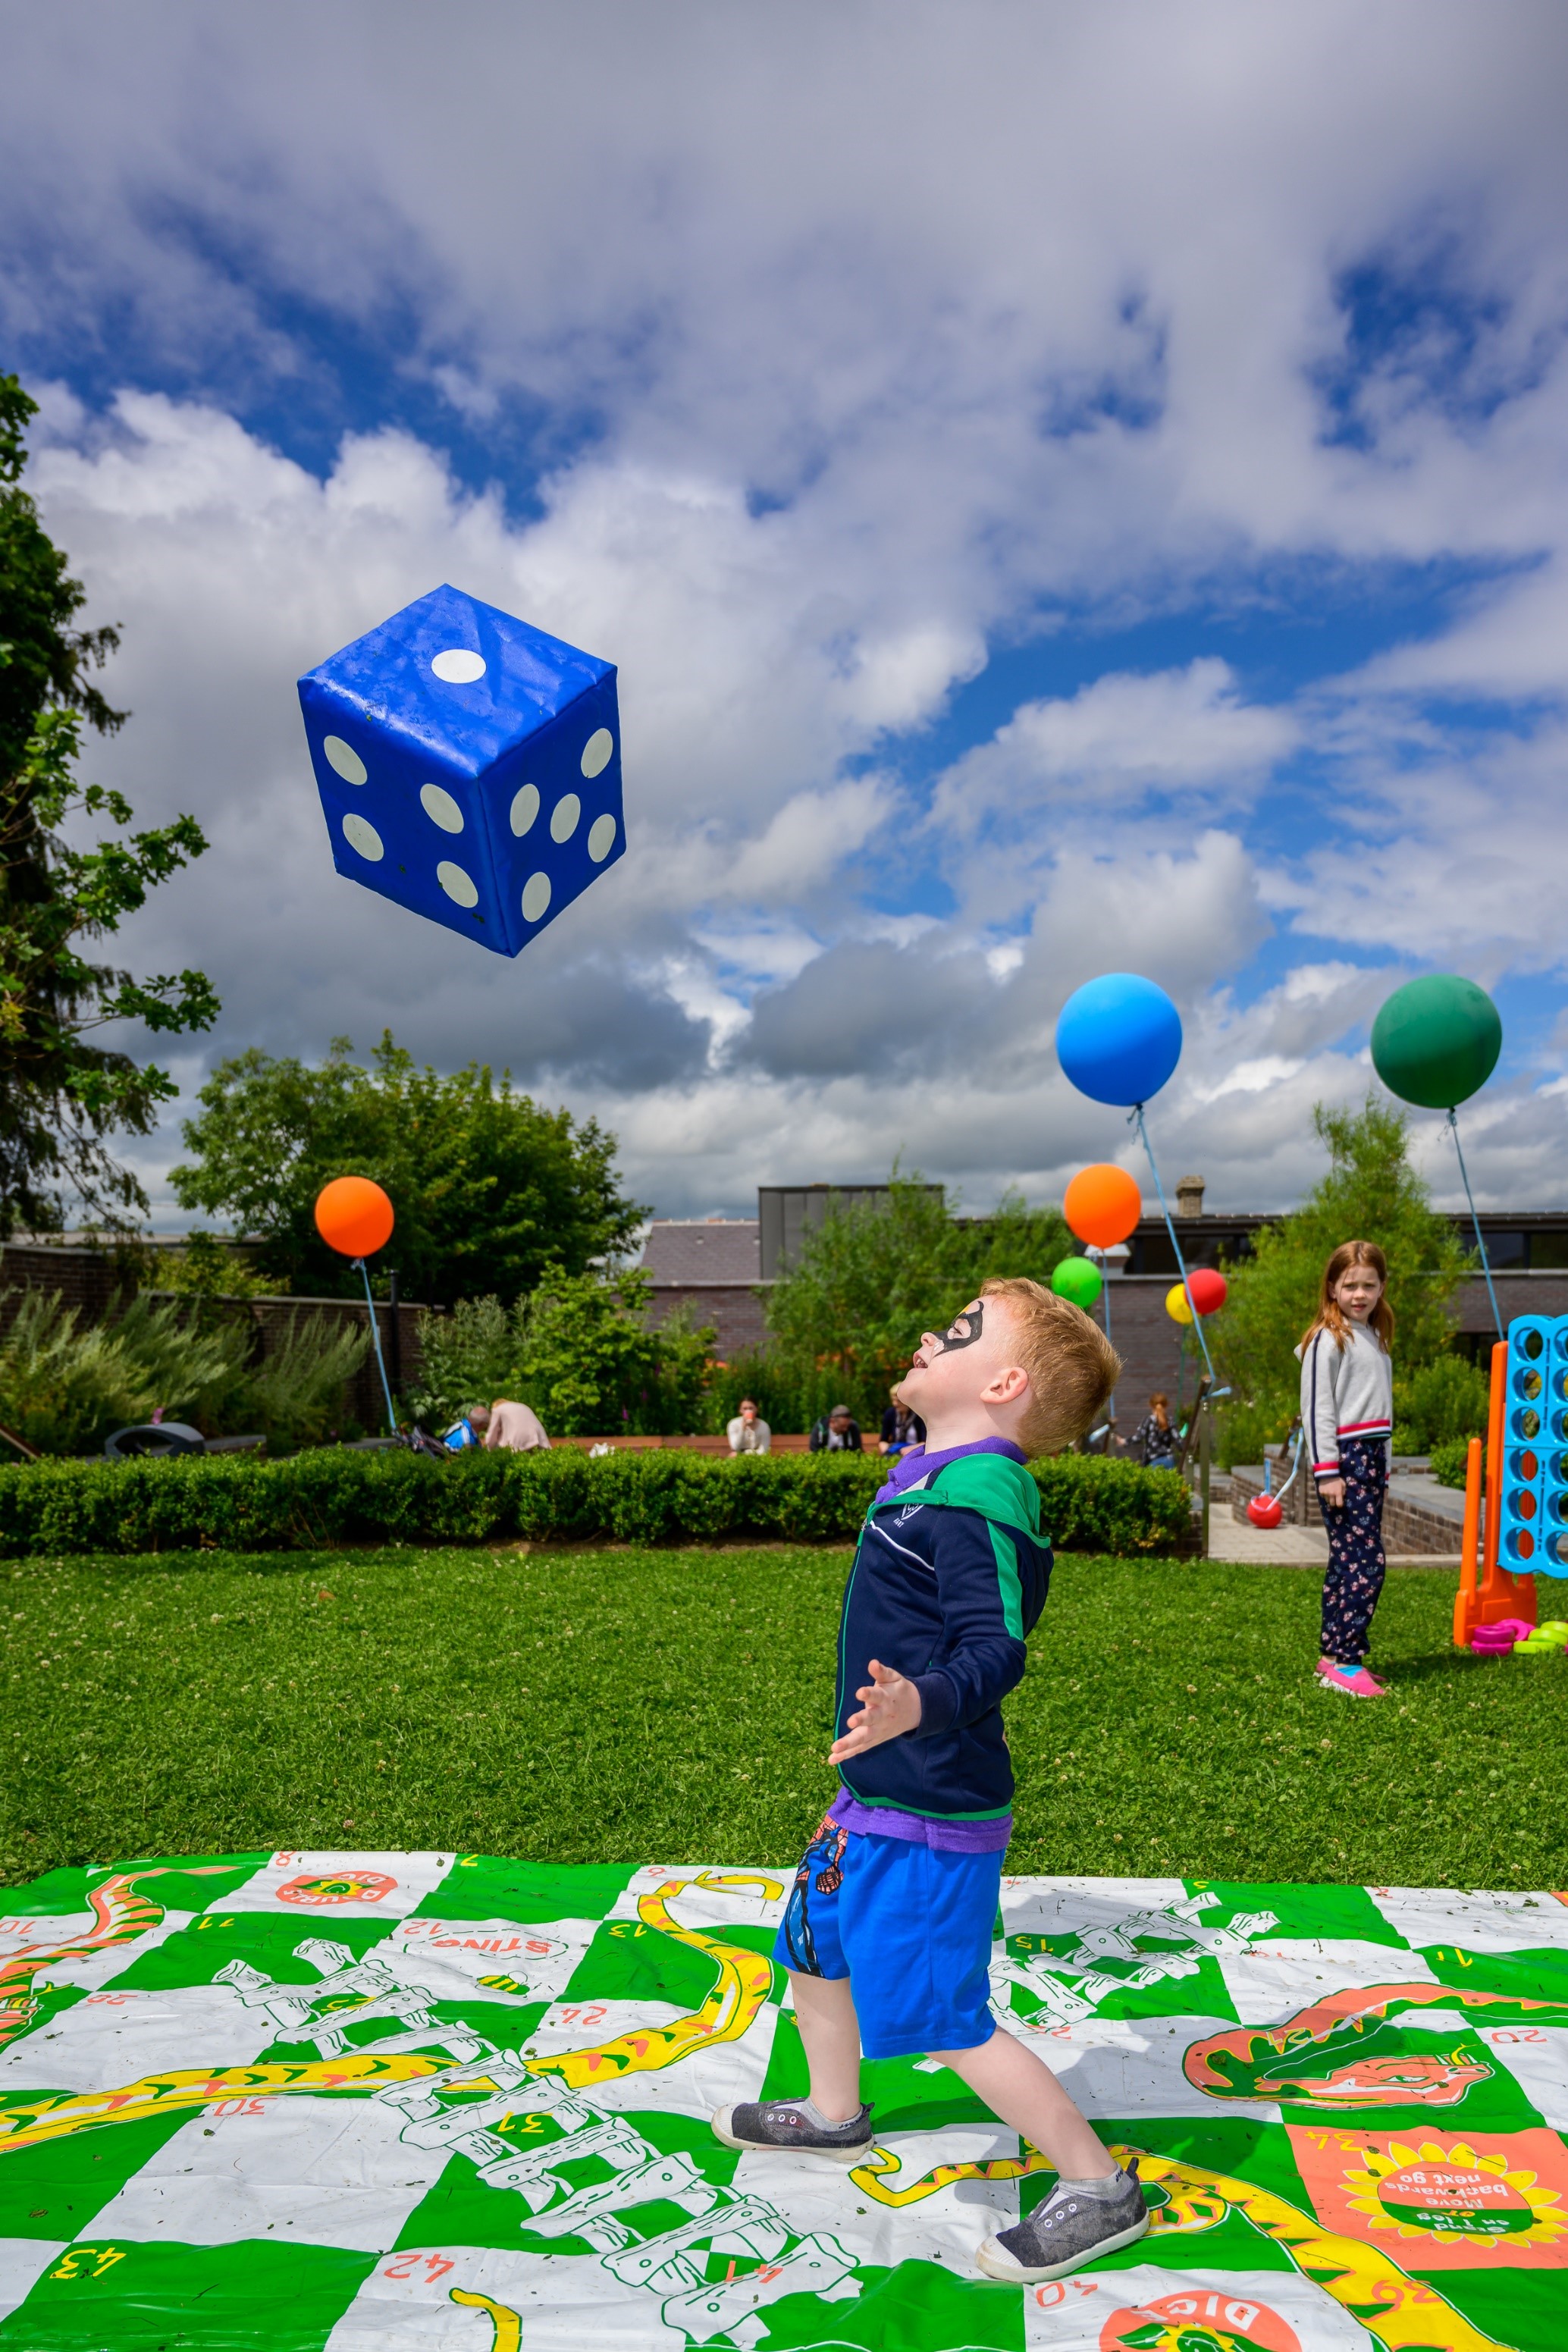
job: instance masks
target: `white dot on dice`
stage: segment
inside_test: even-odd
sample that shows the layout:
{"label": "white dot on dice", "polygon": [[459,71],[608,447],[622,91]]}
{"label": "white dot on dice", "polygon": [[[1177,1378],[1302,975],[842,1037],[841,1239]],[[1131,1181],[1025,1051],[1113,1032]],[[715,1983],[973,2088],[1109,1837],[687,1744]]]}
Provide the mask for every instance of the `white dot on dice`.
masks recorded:
{"label": "white dot on dice", "polygon": [[614,846],[617,825],[614,816],[606,813],[599,816],[593,824],[588,835],[587,845],[591,860],[601,864]]}
{"label": "white dot on dice", "polygon": [[323,740],[322,750],[329,763],[339,776],[353,785],[363,786],[367,780],[368,772],[364,763],[351,745],[339,736],[328,735]]}
{"label": "white dot on dice", "polygon": [[450,648],[438,653],[432,661],[431,667],[435,676],[444,683],[457,685],[474,683],[485,675],[487,666],[483,657],[475,652],[460,648]]}
{"label": "white dot on dice", "polygon": [[456,834],[463,830],[464,819],[461,808],[454,797],[441,787],[427,782],[421,789],[419,797],[423,808],[433,823],[447,833]]}
{"label": "white dot on dice", "polygon": [[614,738],[609,729],[600,728],[591,735],[582,754],[581,768],[584,777],[590,779],[597,776],[607,764],[614,751]]}
{"label": "white dot on dice", "polygon": [[536,786],[531,783],[521,788],[512,800],[510,810],[510,825],[514,835],[521,837],[526,835],[537,818],[541,803],[541,797]]}
{"label": "white dot on dice", "polygon": [[568,793],[558,802],[552,814],[550,829],[552,837],[559,845],[568,840],[575,830],[581,813],[581,801],[575,793]]}
{"label": "white dot on dice", "polygon": [[542,872],[537,872],[527,881],[521,896],[521,908],[524,919],[531,923],[539,921],[547,911],[551,897],[551,878]]}
{"label": "white dot on dice", "polygon": [[477,904],[479,894],[477,886],[462,867],[450,861],[442,861],[437,866],[437,877],[445,893],[462,908],[470,908]]}
{"label": "white dot on dice", "polygon": [[373,862],[379,861],[384,857],[384,845],[380,835],[370,823],[358,814],[351,814],[342,819],[342,833],[349,845],[361,856]]}

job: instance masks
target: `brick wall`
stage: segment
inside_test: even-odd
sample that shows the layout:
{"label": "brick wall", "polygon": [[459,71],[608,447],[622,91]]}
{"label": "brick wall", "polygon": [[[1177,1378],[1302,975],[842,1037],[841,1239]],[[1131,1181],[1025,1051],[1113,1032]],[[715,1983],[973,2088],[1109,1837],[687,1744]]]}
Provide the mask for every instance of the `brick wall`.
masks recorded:
{"label": "brick wall", "polygon": [[715,1352],[721,1360],[728,1360],[740,1352],[760,1349],[766,1344],[767,1335],[763,1297],[751,1285],[688,1285],[655,1284],[651,1291],[650,1319],[655,1325],[664,1322],[680,1307],[685,1307],[691,1328],[712,1326],[716,1331]]}

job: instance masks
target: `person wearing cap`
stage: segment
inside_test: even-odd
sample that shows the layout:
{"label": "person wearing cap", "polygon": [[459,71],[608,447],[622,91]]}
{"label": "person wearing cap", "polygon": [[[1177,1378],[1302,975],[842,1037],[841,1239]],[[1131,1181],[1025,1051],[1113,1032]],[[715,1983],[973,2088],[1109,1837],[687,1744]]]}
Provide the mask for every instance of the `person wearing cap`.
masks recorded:
{"label": "person wearing cap", "polygon": [[862,1433],[847,1405],[836,1402],[826,1415],[818,1419],[810,1433],[809,1448],[811,1452],[847,1450],[858,1452],[863,1450]]}

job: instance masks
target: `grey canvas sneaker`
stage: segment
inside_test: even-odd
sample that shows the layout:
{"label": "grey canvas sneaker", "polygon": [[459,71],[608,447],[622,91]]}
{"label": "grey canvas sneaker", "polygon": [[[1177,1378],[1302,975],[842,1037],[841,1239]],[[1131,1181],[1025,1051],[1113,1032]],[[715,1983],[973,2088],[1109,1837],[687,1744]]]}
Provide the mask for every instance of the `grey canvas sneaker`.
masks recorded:
{"label": "grey canvas sneaker", "polygon": [[873,2146],[870,2106],[863,2104],[856,2116],[840,2124],[826,2124],[809,2101],[782,2099],[764,2103],[745,2103],[719,2109],[712,2116],[711,2126],[718,2139],[728,2147],[744,2149],[773,2149],[824,2156],[852,2166],[870,2152]]}
{"label": "grey canvas sneaker", "polygon": [[978,2267],[990,2277],[1013,2283],[1050,2281],[1064,2276],[1087,2263],[1135,2242],[1149,2228],[1149,2218],[1134,2160],[1131,2169],[1121,2170],[1110,2195],[1093,2194],[1074,2186],[1059,2187],[1027,2219],[982,2243],[974,2255]]}

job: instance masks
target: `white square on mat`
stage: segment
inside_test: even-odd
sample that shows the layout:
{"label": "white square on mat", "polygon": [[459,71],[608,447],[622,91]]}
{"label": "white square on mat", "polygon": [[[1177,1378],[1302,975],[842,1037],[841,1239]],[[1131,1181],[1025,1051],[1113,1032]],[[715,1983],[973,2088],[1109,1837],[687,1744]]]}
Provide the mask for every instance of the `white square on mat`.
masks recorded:
{"label": "white square on mat", "polygon": [[1122,1879],[1089,1877],[1003,1878],[1000,1902],[1005,1935],[1081,1936],[1086,1930],[1120,1927],[1124,1920],[1149,1912],[1158,1912],[1187,1898],[1184,1884],[1178,1878]]}
{"label": "white square on mat", "polygon": [[[605,1916],[614,1922],[637,1919],[640,1899],[669,1888],[669,1916],[680,1926],[721,1935],[726,1928],[746,1926],[776,1929],[785,1911],[796,1865],[792,1862],[787,1867],[763,1869],[736,1864],[693,1864],[674,1869],[651,1864],[636,1872]],[[712,1883],[731,1880],[730,1886]]]}
{"label": "white square on mat", "polygon": [[534,2352],[685,2352],[687,2336],[665,2327],[659,2295],[625,2284],[591,2255],[545,2255],[453,2245],[394,2255],[378,2263],[327,2338],[324,2352],[492,2352],[497,2341],[518,2341],[509,2331],[503,2337],[483,2302],[459,2302],[457,2297],[479,2297],[521,2320],[521,2343]]}
{"label": "white square on mat", "polygon": [[1329,1995],[1346,1990],[1384,1984],[1436,1982],[1432,1969],[1416,1953],[1353,1939],[1332,1940],[1278,1938],[1256,1945],[1243,1952],[1221,1956],[1217,1963],[1241,2022],[1275,2025]]}
{"label": "white square on mat", "polygon": [[[969,2179],[949,2184],[900,2209],[881,2205],[849,2176],[849,2168],[826,2159],[806,2160],[784,2152],[759,2151],[742,2154],[731,2185],[736,2193],[771,2204],[800,2237],[814,2233],[835,2239],[860,2267],[895,2264],[909,2260],[942,2261],[958,2278],[973,2278],[973,2254],[983,2239],[1017,2222],[1020,2208],[1019,2180]],[[939,2165],[1019,2158],[1018,2135],[994,2124],[955,2126],[934,2131],[888,2133],[878,2143],[900,2166],[887,2185],[902,2191]]]}
{"label": "white square on mat", "polygon": [[[574,2084],[582,2097],[605,2111],[665,2110],[707,2118],[718,2106],[758,2098],[766,2074],[779,2010],[771,2002],[765,2002],[743,2037],[736,2041],[699,2042],[688,2054],[665,2066],[619,2073],[610,2064]],[[555,2003],[526,2039],[525,2052],[535,2058],[592,2049],[619,2038],[678,2022],[692,2012],[664,2002],[616,1999]]]}
{"label": "white square on mat", "polygon": [[[405,1983],[428,1987],[435,1998],[449,2001],[468,1996],[521,2006],[561,1997],[598,1929],[597,1920],[574,1918],[521,1925],[501,1920],[449,1922],[422,1916],[398,1921],[374,1955]],[[527,1988],[519,1994],[505,1994],[478,1984],[480,1978],[509,1976]]]}
{"label": "white square on mat", "polygon": [[332,1921],[402,1917],[439,1887],[454,1865],[455,1855],[428,1853],[357,1853],[284,1850],[277,1853],[234,1892],[207,1907],[214,1912],[265,1912],[310,1923],[303,1932],[329,1936]]}
{"label": "white square on mat", "polygon": [[1525,2096],[1540,2113],[1545,2124],[1560,2132],[1568,2132],[1568,2029],[1525,2025],[1489,2025],[1481,2021],[1485,2012],[1469,2012],[1466,2020],[1493,2061],[1513,2076]]}
{"label": "white square on mat", "polygon": [[[1362,2327],[1323,2289],[1290,2272],[1202,2271],[1138,2264],[1106,2272],[1081,2273],[1024,2291],[1026,2352],[1100,2352],[1105,2343],[1130,2338],[1142,2317],[1147,2329],[1163,2321],[1170,2341],[1212,2342],[1300,2347],[1300,2352],[1369,2352],[1371,2340]],[[1120,2313],[1124,2323],[1112,2336],[1108,2324]]]}
{"label": "white square on mat", "polygon": [[68,2242],[18,2238],[0,2238],[0,2318],[5,2317],[24,2301],[38,2279],[66,2253]]}
{"label": "white square on mat", "polygon": [[0,2053],[0,2093],[40,2088],[106,2092],[167,2070],[217,2069],[250,2063],[278,2037],[278,2029],[263,2010],[245,2008],[232,1987],[216,1983],[143,1991],[98,1992],[61,2011]]}
{"label": "white square on mat", "polygon": [[1526,1893],[1469,1892],[1392,1887],[1368,1889],[1370,1897],[1385,1919],[1413,1947],[1450,1946],[1475,1951],[1501,1952],[1568,1945],[1568,1908],[1563,1896],[1547,1892]]}
{"label": "white square on mat", "polygon": [[197,2114],[158,2150],[96,2217],[95,2233],[215,2245],[249,2238],[275,2244],[296,2242],[380,2252],[392,2247],[405,2220],[441,2175],[447,2155],[404,2144],[398,2137],[405,2119],[398,2110],[375,2100],[286,2095],[237,2101]]}
{"label": "white square on mat", "polygon": [[1234,2021],[1190,2016],[1114,2019],[1089,2016],[1036,2036],[1023,2031],[1024,2020],[1011,2018],[1010,2026],[1060,2079],[1081,2111],[1090,2117],[1190,2117],[1228,2115],[1277,2123],[1281,2118],[1278,2102],[1218,2100],[1194,2086],[1184,2073],[1184,2058],[1189,2046],[1212,2035],[1235,2032]]}

